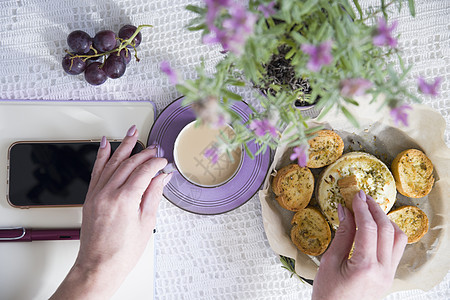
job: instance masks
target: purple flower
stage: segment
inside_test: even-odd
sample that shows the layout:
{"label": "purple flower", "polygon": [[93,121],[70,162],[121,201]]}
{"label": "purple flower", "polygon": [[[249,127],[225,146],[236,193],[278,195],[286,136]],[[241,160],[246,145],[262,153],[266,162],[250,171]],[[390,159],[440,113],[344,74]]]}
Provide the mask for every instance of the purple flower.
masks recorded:
{"label": "purple flower", "polygon": [[229,115],[220,108],[218,98],[211,96],[205,98],[194,101],[191,106],[198,119],[200,119],[205,123],[214,128],[220,128],[224,126],[229,120]]}
{"label": "purple flower", "polygon": [[297,159],[298,161],[298,165],[305,168],[308,160],[308,146],[307,146],[303,144],[299,146],[298,146],[293,149],[293,152],[290,157],[290,160],[293,161]]}
{"label": "purple flower", "polygon": [[165,61],[163,61],[162,63],[161,61],[160,67],[161,71],[165,73],[168,76],[170,83],[176,85],[178,82],[178,76],[174,69],[171,68],[169,62]]}
{"label": "purple flower", "polygon": [[219,149],[216,147],[214,146],[205,150],[204,155],[205,158],[209,158],[211,160],[212,164],[216,164],[218,162],[219,158]]}
{"label": "purple flower", "polygon": [[272,125],[270,121],[266,119],[262,120],[252,120],[249,126],[250,129],[254,131],[254,133],[258,136],[264,136],[267,134],[265,133],[270,133],[274,138],[277,137],[277,132],[276,127]]}
{"label": "purple flower", "polygon": [[266,6],[262,4],[258,6],[258,10],[262,12],[265,18],[267,18],[276,13],[276,11],[274,8],[274,7],[276,3],[277,2],[273,1],[266,5]]}
{"label": "purple flower", "polygon": [[224,127],[227,123],[229,118],[226,117],[228,116],[220,113],[218,113],[217,120],[213,126],[213,128],[220,128]]}
{"label": "purple flower", "polygon": [[228,7],[230,4],[230,0],[205,0],[206,5],[207,9],[206,18],[206,23],[211,32],[212,31],[216,29],[214,22],[220,9],[224,7]]}
{"label": "purple flower", "polygon": [[391,108],[390,114],[396,126],[400,125],[400,123],[402,123],[406,126],[408,126],[408,115],[407,110],[411,110],[412,108],[411,106],[407,104],[403,104],[403,105]]}
{"label": "purple flower", "polygon": [[203,43],[207,44],[220,43],[225,51],[226,52],[230,51],[238,55],[242,53],[243,45],[245,44],[246,38],[244,35],[235,35],[228,31],[224,30],[215,29],[212,34],[205,35],[203,39]]}
{"label": "purple flower", "polygon": [[230,51],[239,56],[243,51],[244,46],[248,37],[252,34],[257,18],[255,14],[248,12],[244,6],[235,3],[229,6],[230,14],[230,18],[224,20],[222,24],[223,29],[219,29],[213,25],[210,28],[211,33],[203,37],[203,42],[207,44],[214,43],[220,43],[225,51]]}
{"label": "purple flower", "polygon": [[440,83],[441,79],[440,77],[437,77],[434,82],[435,83],[427,83],[423,78],[419,77],[418,79],[418,83],[419,89],[423,94],[427,95],[438,96],[438,87]]}
{"label": "purple flower", "polygon": [[398,22],[394,21],[390,27],[387,24],[385,19],[381,17],[378,21],[378,26],[373,37],[373,44],[377,46],[381,46],[388,45],[394,49],[397,45],[397,40],[391,36],[392,32],[397,26]]}
{"label": "purple flower", "polygon": [[301,46],[301,50],[306,53],[310,55],[310,59],[307,64],[307,68],[312,71],[315,72],[321,71],[320,70],[323,65],[328,65],[332,62],[333,58],[331,54],[331,49],[332,41],[326,41],[318,45],[305,44]]}
{"label": "purple flower", "polygon": [[223,27],[228,30],[236,33],[240,33],[249,34],[253,33],[254,26],[257,19],[256,15],[247,11],[247,9],[243,6],[238,4],[234,4],[230,9],[230,13],[231,17],[223,21]]}
{"label": "purple flower", "polygon": [[349,78],[341,81],[340,86],[341,84],[341,90],[340,92],[342,96],[347,98],[351,98],[355,96],[360,96],[364,95],[367,90],[373,86],[372,82],[366,79],[362,78]]}

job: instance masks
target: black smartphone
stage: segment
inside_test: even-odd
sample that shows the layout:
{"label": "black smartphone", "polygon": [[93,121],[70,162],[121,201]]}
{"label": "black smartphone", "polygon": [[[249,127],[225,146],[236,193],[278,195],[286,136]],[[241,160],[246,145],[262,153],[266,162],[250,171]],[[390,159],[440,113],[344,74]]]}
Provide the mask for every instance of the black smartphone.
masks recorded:
{"label": "black smartphone", "polygon": [[[91,177],[91,173],[96,157],[100,142],[86,141],[50,141],[46,142],[17,142],[11,145],[8,152],[8,191],[7,198],[10,205],[20,208],[66,206],[79,206],[83,205]],[[139,152],[144,149],[144,145],[138,141],[131,155]],[[120,145],[120,141],[111,141],[112,152]]]}

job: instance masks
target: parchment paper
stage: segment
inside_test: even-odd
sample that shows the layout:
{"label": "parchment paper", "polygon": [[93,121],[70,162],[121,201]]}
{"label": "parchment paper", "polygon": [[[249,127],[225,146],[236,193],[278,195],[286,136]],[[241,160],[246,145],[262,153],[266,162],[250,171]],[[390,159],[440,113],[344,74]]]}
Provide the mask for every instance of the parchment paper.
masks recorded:
{"label": "parchment paper", "polygon": [[[321,125],[328,129],[333,129],[343,138],[345,146],[344,153],[352,151],[361,151],[373,154],[386,164],[389,168],[395,156],[403,150],[414,148],[422,150],[430,159],[434,165],[435,184],[430,194],[423,198],[417,199],[412,199],[397,193],[397,200],[393,208],[404,205],[415,205],[422,209],[427,215],[429,219],[429,232],[418,242],[407,246],[403,257],[400,263],[391,292],[402,290],[415,289],[428,290],[441,281],[450,268],[450,232],[449,228],[450,220],[450,150],[444,142],[445,121],[439,113],[424,105],[412,105],[413,109],[409,111],[409,127],[395,127],[387,109],[379,110],[375,104],[369,104],[369,98],[359,98],[360,105],[357,109],[353,109],[353,115],[357,117],[360,127],[355,129],[341,114],[329,113],[323,122],[315,120],[309,120],[308,125],[313,126]],[[275,152],[274,159],[259,196],[262,206],[262,214],[265,231],[272,249],[278,254],[296,259],[296,271],[299,275],[308,279],[313,279],[320,264],[320,257],[314,257],[304,254],[297,249],[290,239],[291,220],[294,213],[281,208],[277,202],[270,187],[271,180],[278,169],[292,162],[288,159],[293,150],[282,144]],[[317,177],[321,170],[311,169]],[[313,199],[311,205],[315,204]]]}

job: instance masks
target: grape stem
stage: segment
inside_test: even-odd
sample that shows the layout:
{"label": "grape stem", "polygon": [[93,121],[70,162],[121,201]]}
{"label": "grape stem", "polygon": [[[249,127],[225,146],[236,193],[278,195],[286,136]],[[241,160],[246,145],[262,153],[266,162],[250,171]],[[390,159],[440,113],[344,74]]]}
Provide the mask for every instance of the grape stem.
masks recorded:
{"label": "grape stem", "polygon": [[70,58],[73,64],[73,59],[78,58],[83,58],[83,62],[90,58],[100,57],[103,56],[111,54],[117,52],[119,56],[121,50],[125,48],[129,45],[130,45],[134,48],[136,60],[139,61],[139,60],[136,53],[137,51],[133,42],[134,39],[141,30],[145,27],[154,27],[151,25],[147,25],[143,24],[145,25],[139,25],[134,33],[130,38],[125,40],[121,39],[119,40],[121,41],[119,47],[109,51],[101,53],[98,53],[96,49],[91,46],[90,48],[96,53],[92,55],[82,55],[70,53],[67,49],[65,52],[72,56]]}

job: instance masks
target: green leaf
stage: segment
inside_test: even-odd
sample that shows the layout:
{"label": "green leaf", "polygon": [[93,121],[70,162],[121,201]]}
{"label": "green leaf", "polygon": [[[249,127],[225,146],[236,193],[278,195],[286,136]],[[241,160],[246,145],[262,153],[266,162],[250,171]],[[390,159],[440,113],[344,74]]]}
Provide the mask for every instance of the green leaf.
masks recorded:
{"label": "green leaf", "polygon": [[356,101],[350,98],[344,98],[344,101],[352,104],[356,106],[359,106],[359,103]]}
{"label": "green leaf", "polygon": [[207,29],[207,28],[206,24],[199,24],[201,25],[187,27],[188,30],[191,31],[197,31]]}
{"label": "green leaf", "polygon": [[242,96],[241,96],[230,91],[226,89],[221,89],[221,91],[226,97],[237,101],[241,101],[242,100]]}
{"label": "green leaf", "polygon": [[230,85],[242,87],[246,85],[245,82],[237,80],[229,80],[228,82]]}
{"label": "green leaf", "polygon": [[203,14],[206,13],[206,8],[200,7],[193,5],[187,5],[185,9],[192,12],[199,14]]}
{"label": "green leaf", "polygon": [[296,273],[295,268],[295,260],[291,258],[280,255],[280,262],[281,262],[283,266],[281,267],[291,272],[291,279],[294,275],[303,283],[305,283],[305,281]]}
{"label": "green leaf", "polygon": [[377,91],[373,93],[372,96],[372,100],[371,98],[370,104],[376,103],[375,102],[379,99],[378,98],[381,93],[381,91]]}
{"label": "green leaf", "polygon": [[343,113],[352,124],[354,126],[357,128],[359,128],[359,124],[358,122],[352,114],[343,106],[341,106],[341,110]]}
{"label": "green leaf", "polygon": [[360,15],[360,19],[364,18],[363,17],[363,13],[360,5],[358,0],[353,0],[353,2]]}
{"label": "green leaf", "polygon": [[244,143],[244,148],[248,156],[252,159],[254,159],[254,155],[253,154],[248,147],[246,143]]}
{"label": "green leaf", "polygon": [[186,87],[182,85],[177,85],[176,87],[179,92],[184,95],[188,95],[190,92],[190,90]]}
{"label": "green leaf", "polygon": [[348,40],[347,36],[346,31],[343,27],[341,22],[335,22],[334,25],[335,25],[335,29],[338,41],[341,43],[339,44],[344,44]]}
{"label": "green leaf", "polygon": [[268,17],[267,22],[269,25],[269,27],[274,27],[275,25],[275,23],[273,19],[271,18],[269,18]]}
{"label": "green leaf", "polygon": [[410,13],[414,18],[415,16],[415,1],[413,0],[408,0],[408,2]]}
{"label": "green leaf", "polygon": [[[293,143],[292,144],[296,141],[297,141],[298,137],[294,135],[290,136],[289,138],[285,138],[284,141],[285,143],[289,144]],[[292,128],[294,128],[293,126]]]}
{"label": "green leaf", "polygon": [[409,67],[403,70],[403,75],[402,73],[399,79],[400,82],[404,80],[405,80],[406,77],[412,68],[413,66],[411,65],[409,66],[407,66]]}
{"label": "green leaf", "polygon": [[262,153],[266,153],[265,152],[267,149],[267,145],[268,144],[264,143],[263,144],[258,150],[255,154],[255,156],[257,156]]}
{"label": "green leaf", "polygon": [[288,60],[297,52],[297,49],[296,48],[292,48],[285,56],[285,59]]}
{"label": "green leaf", "polygon": [[233,120],[241,120],[241,116],[235,111],[231,109],[227,109],[227,111],[230,116]]}
{"label": "green leaf", "polygon": [[384,17],[387,23],[388,17],[388,15],[386,9],[387,6],[386,5],[385,0],[381,0],[381,9]]}
{"label": "green leaf", "polygon": [[301,13],[302,15],[306,15],[310,13],[310,12],[313,8],[313,7],[317,5],[318,0],[310,0],[308,1],[302,5],[301,9]]}
{"label": "green leaf", "polygon": [[286,24],[284,23],[282,23],[268,29],[264,34],[273,35],[281,35],[285,33],[286,31]]}
{"label": "green leaf", "polygon": [[329,103],[320,113],[319,117],[318,115],[318,120],[322,120],[322,118],[328,114],[328,112],[335,106],[331,103]]}
{"label": "green leaf", "polygon": [[345,0],[341,3],[344,8],[346,13],[350,16],[352,20],[355,20],[356,18],[356,16],[353,9],[350,4],[347,0]]}
{"label": "green leaf", "polygon": [[330,25],[328,22],[324,22],[321,27],[318,32],[317,32],[315,36],[316,36],[317,40],[322,41],[328,38],[329,37],[325,36],[327,34],[330,27]]}
{"label": "green leaf", "polygon": [[294,31],[290,33],[293,39],[299,44],[309,44],[309,43],[308,39],[307,39],[299,33],[295,31]]}
{"label": "green leaf", "polygon": [[407,97],[411,99],[415,102],[420,103],[421,101],[421,99],[416,96],[415,95],[410,93],[406,91],[404,92]]}

